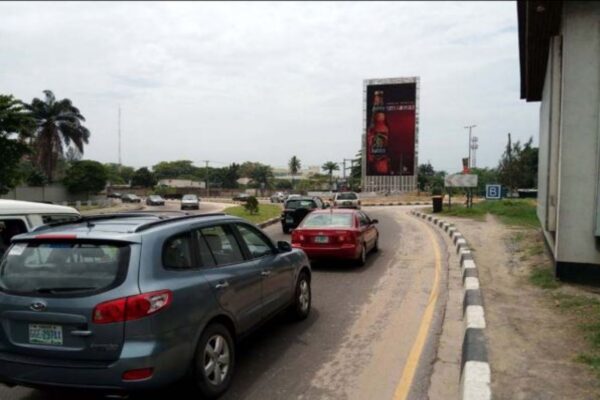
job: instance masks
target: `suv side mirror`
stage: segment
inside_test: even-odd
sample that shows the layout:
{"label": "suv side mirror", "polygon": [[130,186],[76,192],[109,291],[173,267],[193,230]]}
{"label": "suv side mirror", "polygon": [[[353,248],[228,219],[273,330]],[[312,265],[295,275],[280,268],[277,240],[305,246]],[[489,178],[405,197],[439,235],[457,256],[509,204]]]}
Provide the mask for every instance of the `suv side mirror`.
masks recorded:
{"label": "suv side mirror", "polygon": [[378,219],[372,219],[371,222],[373,224],[378,224],[379,223]]}
{"label": "suv side mirror", "polygon": [[278,241],[277,244],[278,251],[283,253],[286,252],[290,252],[292,249],[292,247],[290,243],[286,241]]}

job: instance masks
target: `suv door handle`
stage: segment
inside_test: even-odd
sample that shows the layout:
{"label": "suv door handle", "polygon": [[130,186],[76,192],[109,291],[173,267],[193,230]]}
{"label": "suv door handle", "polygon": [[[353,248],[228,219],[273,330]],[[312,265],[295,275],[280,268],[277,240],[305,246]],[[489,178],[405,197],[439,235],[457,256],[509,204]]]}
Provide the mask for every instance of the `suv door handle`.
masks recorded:
{"label": "suv door handle", "polygon": [[271,271],[269,270],[263,270],[261,273],[262,276],[267,276],[271,275]]}
{"label": "suv door handle", "polygon": [[215,285],[215,289],[223,289],[229,287],[229,283],[226,281],[222,281],[224,282],[219,282],[219,283]]}

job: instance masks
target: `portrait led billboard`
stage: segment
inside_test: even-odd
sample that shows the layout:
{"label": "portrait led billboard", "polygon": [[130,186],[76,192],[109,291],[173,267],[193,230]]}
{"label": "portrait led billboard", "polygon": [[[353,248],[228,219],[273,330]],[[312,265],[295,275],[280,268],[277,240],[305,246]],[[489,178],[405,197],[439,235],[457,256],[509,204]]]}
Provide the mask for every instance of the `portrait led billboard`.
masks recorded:
{"label": "portrait led billboard", "polygon": [[366,176],[406,176],[415,174],[416,115],[417,81],[410,82],[366,84],[366,91]]}

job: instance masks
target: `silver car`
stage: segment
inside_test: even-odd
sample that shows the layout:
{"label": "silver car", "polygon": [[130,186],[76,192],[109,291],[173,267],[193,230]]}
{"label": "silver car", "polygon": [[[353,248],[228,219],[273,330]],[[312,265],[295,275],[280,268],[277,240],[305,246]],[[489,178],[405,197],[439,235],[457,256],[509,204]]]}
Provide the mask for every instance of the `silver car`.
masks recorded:
{"label": "silver car", "polygon": [[187,194],[183,196],[182,195],[181,204],[181,210],[188,209],[193,209],[198,210],[199,208],[200,200],[196,195],[192,194]]}
{"label": "silver car", "polygon": [[361,205],[358,195],[354,192],[339,192],[335,194],[333,201],[333,207],[338,208],[351,208],[360,209]]}
{"label": "silver car", "polygon": [[190,376],[201,395],[211,398],[221,394],[230,386],[236,363],[236,340],[272,316],[285,310],[298,319],[307,318],[311,307],[311,268],[304,252],[293,248],[286,242],[274,243],[258,228],[242,219],[221,214],[168,217],[137,213],[124,215],[116,214],[82,218],[74,223],[56,223],[13,238],[13,243],[0,262],[0,382],[11,385],[97,389],[116,394],[159,387]]}

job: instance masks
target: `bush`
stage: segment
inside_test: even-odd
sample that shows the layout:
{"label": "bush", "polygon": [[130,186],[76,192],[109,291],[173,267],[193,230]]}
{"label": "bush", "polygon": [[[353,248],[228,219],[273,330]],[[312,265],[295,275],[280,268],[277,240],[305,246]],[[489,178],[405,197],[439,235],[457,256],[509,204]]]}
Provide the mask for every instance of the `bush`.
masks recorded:
{"label": "bush", "polygon": [[255,196],[249,196],[244,205],[245,210],[250,214],[254,214],[258,213],[259,209],[259,205],[258,201]]}

